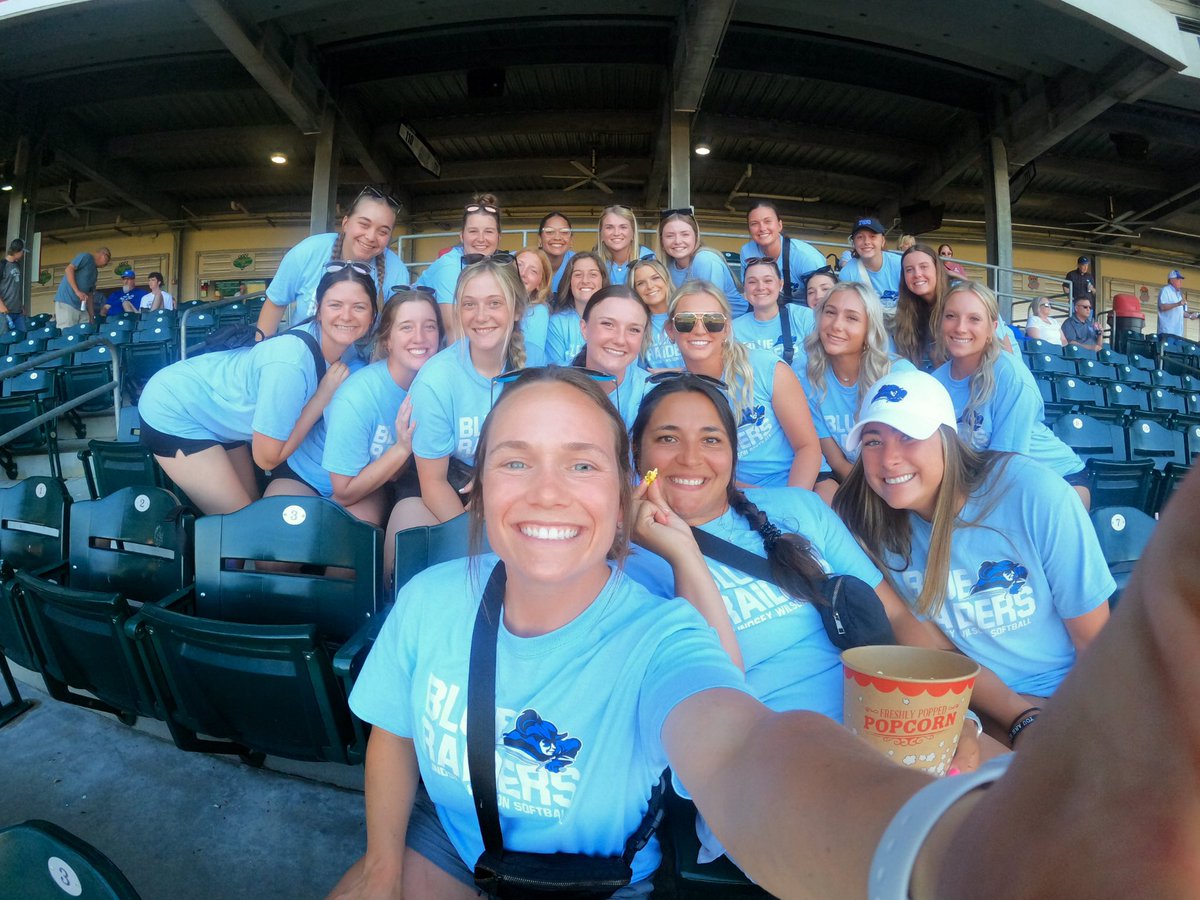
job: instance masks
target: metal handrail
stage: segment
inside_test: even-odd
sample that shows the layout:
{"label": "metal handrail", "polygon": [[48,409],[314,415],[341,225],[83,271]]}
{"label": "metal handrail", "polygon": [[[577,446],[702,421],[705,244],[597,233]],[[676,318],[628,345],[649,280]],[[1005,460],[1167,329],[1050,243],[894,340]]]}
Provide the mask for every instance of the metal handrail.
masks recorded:
{"label": "metal handrail", "polygon": [[[6,445],[16,438],[47,422],[57,418],[62,413],[72,411],[109,390],[113,391],[114,423],[114,434],[119,429],[120,405],[120,355],[115,344],[105,336],[96,335],[72,347],[66,347],[36,355],[11,368],[0,371],[0,382],[29,370],[37,368],[44,363],[100,345],[107,345],[112,351],[113,379],[106,384],[90,390],[78,397],[64,402],[15,428],[0,435],[0,446]],[[55,459],[52,464],[56,470],[56,477],[61,476],[61,460],[57,458],[58,452],[55,446]]]}
{"label": "metal handrail", "polygon": [[218,309],[244,302],[266,297],[266,290],[222,300],[207,302],[185,308],[178,322],[180,350],[180,360],[187,359],[187,335],[186,326],[188,318],[193,311],[207,312],[211,310]]}

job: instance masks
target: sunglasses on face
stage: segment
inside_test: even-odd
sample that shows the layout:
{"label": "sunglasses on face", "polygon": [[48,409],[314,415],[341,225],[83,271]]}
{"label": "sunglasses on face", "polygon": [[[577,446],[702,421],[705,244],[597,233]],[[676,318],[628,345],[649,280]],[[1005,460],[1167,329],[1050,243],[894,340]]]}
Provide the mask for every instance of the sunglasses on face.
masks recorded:
{"label": "sunglasses on face", "polygon": [[678,378],[687,377],[696,379],[713,386],[724,392],[728,389],[724,381],[707,375],[692,373],[686,370],[675,370],[671,371],[661,371],[650,376],[646,379],[647,383],[658,385]]}
{"label": "sunglasses on face", "polygon": [[660,220],[665,220],[675,215],[684,216],[690,216],[694,217],[694,207],[689,206],[685,208],[667,209],[660,211]]}
{"label": "sunglasses on face", "polygon": [[400,201],[393,196],[372,185],[365,186],[356,199],[355,204],[364,196],[384,202],[396,210],[400,209],[402,205]]}
{"label": "sunglasses on face", "polygon": [[465,214],[471,214],[481,212],[496,216],[499,216],[499,211],[496,207],[489,205],[473,204],[465,207]]}
{"label": "sunglasses on face", "polygon": [[516,257],[513,253],[506,251],[497,251],[496,253],[488,255],[479,253],[463,254],[461,261],[461,267],[464,268],[487,260],[491,260],[501,265],[512,264],[516,262]]}
{"label": "sunglasses on face", "polygon": [[540,233],[544,236],[549,237],[560,237],[564,238],[572,236],[572,228],[542,228]]}
{"label": "sunglasses on face", "polygon": [[328,263],[324,269],[325,273],[333,273],[340,272],[348,268],[352,269],[359,274],[370,277],[372,275],[372,271],[370,267],[364,263],[350,260],[341,260]]}
{"label": "sunglasses on face", "polygon": [[678,313],[672,318],[672,323],[676,332],[685,334],[692,332],[697,323],[702,323],[705,331],[709,333],[720,333],[724,331],[728,321],[725,313]]}
{"label": "sunglasses on face", "polygon": [[[494,405],[495,390],[498,385],[502,387],[514,383],[527,373],[539,371],[551,366],[542,366],[540,367],[528,367],[512,370],[495,377],[491,381],[491,405]],[[580,366],[566,367],[571,368],[585,375],[593,381],[600,383],[617,381],[616,376],[606,373]]]}

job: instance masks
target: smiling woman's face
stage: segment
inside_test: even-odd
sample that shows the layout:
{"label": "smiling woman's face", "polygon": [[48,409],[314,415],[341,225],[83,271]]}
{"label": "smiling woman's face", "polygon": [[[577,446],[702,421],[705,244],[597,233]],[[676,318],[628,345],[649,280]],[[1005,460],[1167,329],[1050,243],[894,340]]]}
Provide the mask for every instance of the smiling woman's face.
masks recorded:
{"label": "smiling woman's face", "polygon": [[727,507],[727,490],[733,475],[733,449],[720,417],[707,396],[696,391],[679,391],[666,396],[659,402],[642,433],[639,451],[639,463],[642,469],[658,469],[658,483],[668,504],[687,523],[693,525],[703,524],[723,514]]}

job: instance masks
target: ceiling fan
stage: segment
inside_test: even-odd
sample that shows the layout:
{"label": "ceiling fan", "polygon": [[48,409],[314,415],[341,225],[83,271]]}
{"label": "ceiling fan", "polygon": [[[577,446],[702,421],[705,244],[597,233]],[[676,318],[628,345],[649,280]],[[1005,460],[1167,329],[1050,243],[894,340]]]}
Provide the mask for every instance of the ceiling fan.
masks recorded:
{"label": "ceiling fan", "polygon": [[46,214],[62,210],[66,210],[73,218],[79,219],[81,211],[87,211],[109,207],[108,199],[102,197],[80,203],[77,199],[78,182],[72,177],[68,182],[66,188],[57,192],[62,202],[57,205],[53,205],[39,209],[40,214]]}
{"label": "ceiling fan", "polygon": [[591,184],[606,194],[613,194],[614,190],[606,183],[606,179],[623,184],[640,184],[641,180],[624,178],[614,179],[610,177],[630,167],[627,163],[612,167],[601,172],[597,172],[596,161],[596,152],[593,148],[591,155],[591,163],[590,167],[576,160],[569,160],[570,165],[579,171],[584,177],[578,180],[576,175],[547,175],[546,178],[558,180],[571,180],[575,182],[564,187],[563,191],[571,191]]}
{"label": "ceiling fan", "polygon": [[1084,210],[1083,215],[1088,216],[1090,220],[1066,223],[1071,226],[1091,226],[1090,231],[1095,234],[1120,233],[1127,235],[1135,235],[1134,228],[1148,223],[1130,220],[1136,214],[1132,209],[1117,215],[1113,197],[1110,194],[1108,198],[1107,215],[1102,215]]}

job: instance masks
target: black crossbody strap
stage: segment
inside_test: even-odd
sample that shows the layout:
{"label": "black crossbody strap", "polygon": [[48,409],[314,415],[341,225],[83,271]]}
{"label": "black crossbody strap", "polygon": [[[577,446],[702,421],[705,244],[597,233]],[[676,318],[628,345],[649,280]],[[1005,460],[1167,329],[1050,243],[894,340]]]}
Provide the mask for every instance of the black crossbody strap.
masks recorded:
{"label": "black crossbody strap", "polygon": [[318,340],[308,332],[298,327],[284,332],[301,338],[310,351],[313,357],[318,382],[325,376],[327,366]]}
{"label": "black crossbody strap", "polygon": [[779,586],[772,573],[769,561],[730,542],[710,534],[696,527],[692,527],[692,532],[699,548],[704,555],[729,565],[758,579]]}
{"label": "black crossbody strap", "polygon": [[495,686],[497,637],[506,578],[505,563],[498,562],[490,575],[479,606],[472,635],[468,678],[467,741],[468,768],[475,809],[485,848],[497,856],[503,852],[503,841],[497,805],[495,777]]}
{"label": "black crossbody strap", "polygon": [[782,336],[784,341],[784,348],[783,361],[790,367],[794,358],[795,346],[795,342],[791,327],[789,306],[783,302],[781,297],[778,305]]}
{"label": "black crossbody strap", "polygon": [[788,302],[794,300],[793,293],[792,283],[790,275],[790,239],[785,233],[781,233],[781,238],[782,244],[781,248],[783,285],[780,298]]}

